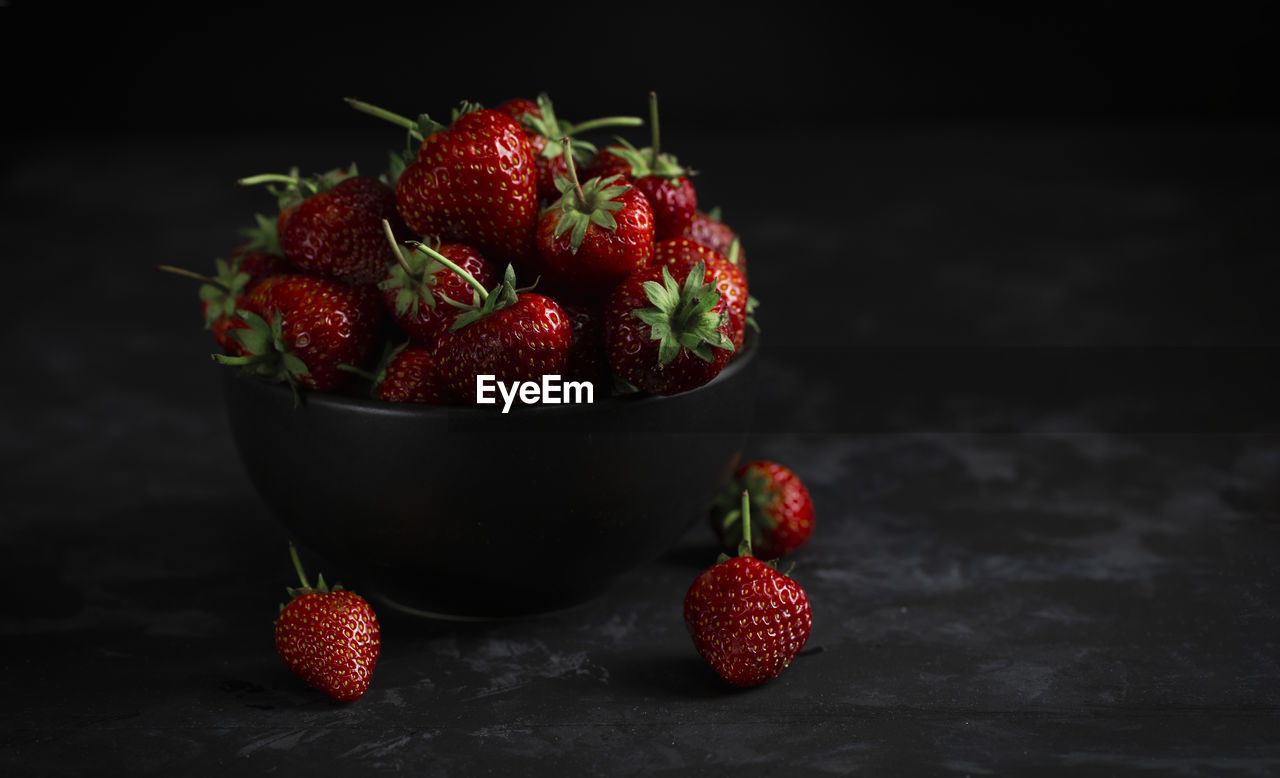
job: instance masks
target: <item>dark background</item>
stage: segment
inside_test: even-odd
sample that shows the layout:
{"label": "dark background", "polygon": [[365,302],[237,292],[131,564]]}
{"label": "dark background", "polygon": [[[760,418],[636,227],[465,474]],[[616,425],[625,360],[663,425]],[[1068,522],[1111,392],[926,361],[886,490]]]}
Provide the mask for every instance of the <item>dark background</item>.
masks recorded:
{"label": "dark background", "polygon": [[[377,2],[323,14],[304,6],[129,4],[94,10],[48,2],[0,6],[0,63],[6,76],[0,190],[8,310],[0,341],[12,372],[2,388],[0,558],[12,595],[0,623],[0,674],[11,680],[0,742],[5,774],[68,772],[88,754],[101,766],[171,775],[349,769],[362,765],[446,775],[554,764],[571,773],[800,769],[814,772],[1259,775],[1280,768],[1276,598],[1280,467],[1274,359],[1280,322],[1280,163],[1274,82],[1274,2],[1140,12],[1099,4],[872,9],[800,3],[726,11],[695,5],[402,8]],[[260,503],[234,454],[192,287],[154,271],[157,262],[207,269],[270,199],[233,184],[252,172],[381,165],[400,133],[346,107],[343,96],[442,117],[462,98],[489,103],[546,90],[567,119],[645,111],[648,90],[660,94],[665,146],[698,170],[700,202],[719,206],[745,239],[762,326],[760,401],[747,454],[790,462],[813,488],[821,524],[796,569],[815,604],[814,653],[755,693],[727,694],[690,653],[677,610],[688,583],[714,554],[700,526],[593,604],[539,620],[473,627],[389,621],[376,684],[358,706],[334,707],[299,686],[274,656],[267,629],[288,574],[283,532]]]}

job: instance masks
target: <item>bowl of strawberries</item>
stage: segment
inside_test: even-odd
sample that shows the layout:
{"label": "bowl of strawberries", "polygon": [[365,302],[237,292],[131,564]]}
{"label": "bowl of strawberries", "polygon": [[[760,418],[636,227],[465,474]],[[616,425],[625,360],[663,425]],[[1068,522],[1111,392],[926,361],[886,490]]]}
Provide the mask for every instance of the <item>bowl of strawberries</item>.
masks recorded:
{"label": "bowl of strawberries", "polygon": [[753,357],[758,348],[743,252],[734,230],[698,205],[691,174],[658,145],[656,98],[650,94],[651,144],[641,148],[621,139],[599,148],[582,136],[594,130],[643,125],[636,117],[609,117],[575,124],[559,120],[543,95],[487,107],[463,103],[445,124],[423,115],[413,119],[351,99],[352,107],[398,126],[409,142],[383,174],[369,177],[348,166],[305,179],[295,171],[248,176],[239,183],[267,189],[277,202],[211,276],[198,276],[205,320],[215,339],[232,435],[251,481],[271,511],[299,541],[376,596],[410,611],[459,618],[500,618],[554,610],[593,598],[616,577],[657,556],[706,512],[739,459],[754,408]]}

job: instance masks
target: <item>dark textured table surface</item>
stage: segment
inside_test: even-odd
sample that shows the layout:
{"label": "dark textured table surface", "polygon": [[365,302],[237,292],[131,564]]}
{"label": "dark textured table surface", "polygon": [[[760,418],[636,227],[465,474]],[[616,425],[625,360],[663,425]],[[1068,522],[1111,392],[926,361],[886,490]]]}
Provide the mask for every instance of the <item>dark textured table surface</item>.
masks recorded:
{"label": "dark textured table surface", "polygon": [[700,170],[702,202],[719,206],[745,237],[764,336],[761,406],[745,454],[788,462],[813,489],[818,531],[794,561],[815,613],[807,651],[778,680],[749,691],[731,691],[696,657],[680,617],[684,590],[715,555],[705,526],[592,602],[563,613],[519,621],[459,625],[384,614],[384,648],[369,694],[353,705],[332,704],[290,675],[274,652],[271,623],[290,575],[284,531],[260,504],[235,456],[191,286],[153,270],[157,262],[205,268],[265,201],[230,184],[248,172],[382,160],[382,136],[78,142],[73,148],[37,141],[5,161],[2,196],[7,275],[0,566],[8,595],[0,619],[0,774],[66,774],[85,767],[142,774],[348,774],[364,766],[423,775],[519,774],[554,767],[568,775],[715,772],[732,765],[753,773],[1262,775],[1280,773],[1280,578],[1280,440],[1274,379],[1280,162],[1274,126],[952,124],[867,127],[794,143],[839,142],[839,152],[750,175],[730,162],[760,138],[681,135],[673,123],[671,145]]}

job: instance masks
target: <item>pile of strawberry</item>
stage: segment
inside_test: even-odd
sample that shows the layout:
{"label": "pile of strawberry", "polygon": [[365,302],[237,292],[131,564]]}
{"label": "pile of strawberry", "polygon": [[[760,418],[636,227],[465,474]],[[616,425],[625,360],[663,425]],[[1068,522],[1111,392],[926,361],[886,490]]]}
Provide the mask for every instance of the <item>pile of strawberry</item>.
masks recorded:
{"label": "pile of strawberry", "polygon": [[445,125],[422,114],[415,120],[351,99],[352,107],[399,126],[407,136],[406,148],[380,176],[361,175],[353,166],[305,179],[295,172],[250,176],[239,183],[265,186],[279,201],[275,217],[263,217],[212,276],[198,276],[205,321],[222,351],[214,359],[241,367],[262,379],[318,392],[349,391],[362,377],[373,397],[394,402],[449,404],[475,401],[477,375],[492,374],[499,383],[539,381],[545,374],[595,384],[597,397],[625,391],[675,395],[711,381],[743,347],[747,326],[754,326],[743,252],[735,232],[713,212],[700,210],[691,172],[659,147],[656,96],[650,95],[650,145],[639,149],[621,137],[599,149],[579,136],[590,131],[644,125],[638,117],[607,117],[573,125],[557,118],[548,97],[509,100],[491,109],[464,103]]}

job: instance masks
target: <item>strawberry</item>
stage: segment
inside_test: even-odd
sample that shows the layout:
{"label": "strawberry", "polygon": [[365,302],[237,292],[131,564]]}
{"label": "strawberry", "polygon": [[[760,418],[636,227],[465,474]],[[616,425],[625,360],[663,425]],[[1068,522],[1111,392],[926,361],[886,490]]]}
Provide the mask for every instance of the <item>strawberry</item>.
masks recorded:
{"label": "strawberry", "polygon": [[321,575],[314,588],[310,585],[301,564],[296,548],[290,543],[290,553],[301,583],[301,588],[288,587],[289,603],[281,605],[275,624],[275,642],[278,654],[289,669],[312,687],[341,702],[355,702],[368,690],[380,651],[381,631],[375,612],[364,598],[338,585],[327,587]]}
{"label": "strawberry", "polygon": [[334,171],[314,179],[302,179],[295,175],[267,174],[240,179],[242,185],[272,182],[285,184],[285,188],[272,190],[281,200],[281,212],[278,230],[281,249],[286,259],[301,270],[345,283],[372,284],[384,279],[387,265],[394,259],[384,237],[381,224],[384,219],[390,219],[398,233],[406,236],[407,230],[399,217],[394,190],[375,177],[358,175],[353,167],[346,172]]}
{"label": "strawberry", "polygon": [[700,261],[705,262],[707,275],[725,302],[728,311],[730,337],[737,351],[744,345],[746,328],[749,324],[754,327],[754,298],[749,297],[746,277],[742,270],[726,257],[712,249],[685,237],[664,239],[655,243],[651,265],[666,265],[674,270],[678,268],[688,268]]}
{"label": "strawberry", "polygon": [[706,265],[700,261],[689,267],[676,267],[674,274],[668,265],[649,266],[636,271],[621,282],[610,294],[604,322],[605,349],[610,366],[618,377],[640,391],[657,394],[674,394],[701,386],[719,374],[734,353],[727,306],[713,283],[704,283]]}
{"label": "strawberry", "polygon": [[746,261],[739,237],[722,219],[718,208],[714,208],[707,212],[696,210],[691,220],[689,228],[681,235],[710,248],[728,257],[746,273]]}
{"label": "strawberry", "polygon": [[[386,277],[378,284],[384,305],[396,324],[414,340],[429,345],[451,325],[461,310],[442,299],[446,297],[455,303],[470,304],[473,300],[474,290],[466,280],[434,259],[424,251],[414,250],[407,255],[399,250],[392,235],[395,262],[388,268]],[[435,245],[434,251],[449,258],[487,288],[497,282],[496,273],[482,255],[472,247],[457,243]]]}
{"label": "strawberry", "polygon": [[[569,178],[558,178],[556,184],[562,194],[559,200],[544,212],[537,229],[537,247],[542,267],[553,280],[586,294],[605,292],[633,272],[645,266],[652,257],[654,238],[654,217],[648,201],[638,189],[625,183],[619,175],[590,179],[585,185],[579,182],[575,164],[568,164]],[[568,157],[570,144],[567,138],[563,143]]]}
{"label": "strawberry", "polygon": [[689,178],[694,172],[681,166],[674,156],[659,150],[659,129],[656,94],[650,92],[651,147],[638,149],[623,139],[600,150],[593,159],[585,174],[589,177],[621,174],[641,191],[649,201],[654,214],[656,239],[680,236],[689,230],[697,208],[697,193]]}
{"label": "strawberry", "polygon": [[597,151],[593,145],[576,137],[580,133],[605,127],[626,126],[639,126],[644,122],[637,117],[614,116],[595,119],[578,124],[572,124],[557,117],[547,94],[539,94],[536,101],[525,98],[517,98],[500,103],[496,108],[517,120],[525,130],[537,170],[537,190],[540,201],[549,201],[559,197],[560,191],[555,184],[555,179],[568,176],[567,156],[561,143],[563,138],[574,137],[571,155],[578,164],[586,165]]}
{"label": "strawberry", "polygon": [[507,113],[464,103],[447,126],[434,121],[424,114],[416,121],[359,101],[347,99],[353,107],[407,128],[411,139],[421,141],[413,159],[400,173],[395,188],[398,210],[411,231],[473,246],[487,257],[503,262],[525,262],[533,252],[533,233],[538,217],[537,170],[524,128]]}
{"label": "strawberry", "polygon": [[377,292],[373,287],[353,287],[325,278],[295,273],[269,277],[246,298],[237,315],[249,326],[232,332],[243,348],[242,356],[213,355],[215,360],[228,365],[238,365],[264,380],[286,382],[294,389],[297,401],[299,387],[320,391],[339,389],[349,376],[339,365],[360,365],[364,363],[379,335],[383,312]]}
{"label": "strawberry", "polygon": [[791,553],[808,541],[814,529],[814,508],[810,494],[801,479],[790,469],[776,462],[758,460],[743,464],[736,471],[710,511],[711,527],[724,545],[730,548],[742,534],[742,511],[737,497],[745,491],[749,495],[751,506],[751,541],[758,554],[767,559],[779,558]]}
{"label": "strawberry", "polygon": [[449,403],[452,397],[442,380],[432,347],[408,341],[395,347],[388,347],[375,370],[370,373],[354,366],[342,365],[343,369],[361,376],[370,382],[370,397],[382,401],[415,404],[444,405]]}
{"label": "strawberry", "polygon": [[811,607],[806,593],[799,583],[753,555],[750,530],[750,507],[748,495],[744,491],[741,502],[743,538],[736,557],[724,557],[697,577],[686,594],[683,606],[684,622],[699,655],[729,684],[740,687],[756,686],[775,678],[785,670],[808,641],[812,625]]}
{"label": "strawberry", "polygon": [[565,381],[588,381],[599,387],[602,396],[609,387],[609,370],[603,347],[602,310],[597,306],[571,300],[559,300],[569,319],[571,330],[571,344],[563,375]]}

